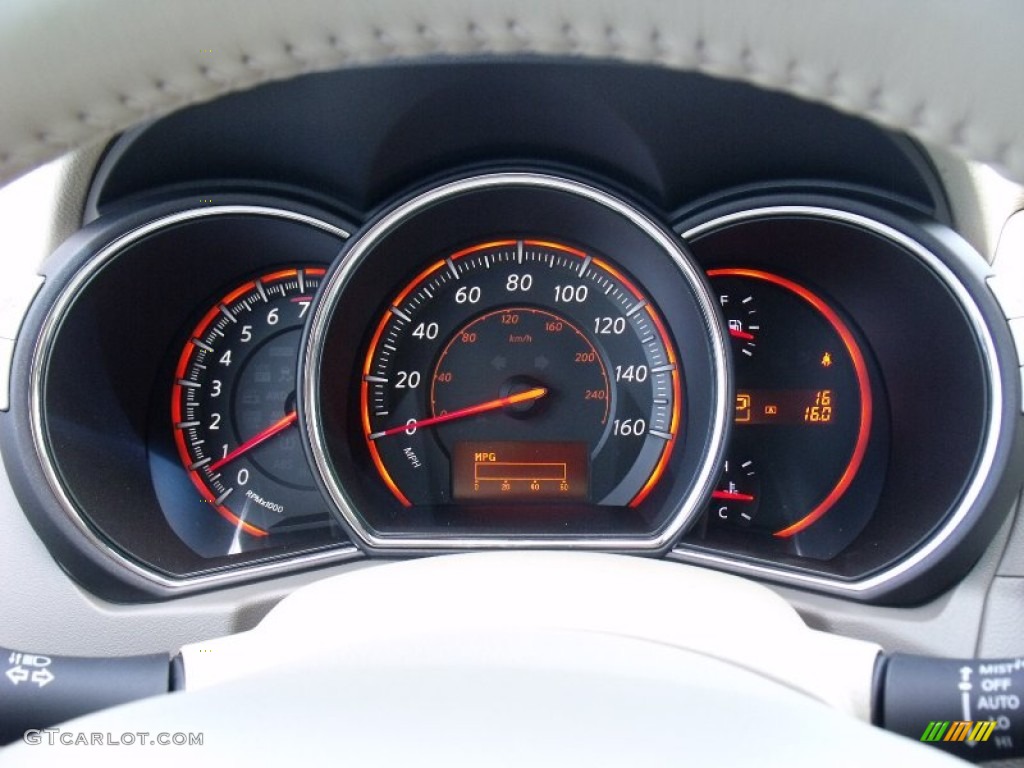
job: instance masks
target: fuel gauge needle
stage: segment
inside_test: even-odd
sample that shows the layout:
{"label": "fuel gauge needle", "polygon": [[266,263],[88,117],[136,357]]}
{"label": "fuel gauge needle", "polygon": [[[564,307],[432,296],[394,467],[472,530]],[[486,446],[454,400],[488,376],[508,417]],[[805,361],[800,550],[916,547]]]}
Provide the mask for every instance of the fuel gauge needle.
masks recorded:
{"label": "fuel gauge needle", "polygon": [[215,471],[256,447],[293,424],[297,421],[297,411],[290,411],[286,416],[247,440],[222,458],[210,465],[210,471]]}
{"label": "fuel gauge needle", "polygon": [[369,439],[373,440],[392,435],[401,433],[413,428],[418,429],[432,426],[503,408],[520,403],[539,399],[547,395],[549,390],[545,387],[536,387],[505,397],[498,398],[436,416],[390,428],[386,430],[370,434]]}
{"label": "fuel gauge needle", "polygon": [[729,329],[730,336],[743,340],[748,341],[753,341],[756,337],[752,334],[736,329]]}

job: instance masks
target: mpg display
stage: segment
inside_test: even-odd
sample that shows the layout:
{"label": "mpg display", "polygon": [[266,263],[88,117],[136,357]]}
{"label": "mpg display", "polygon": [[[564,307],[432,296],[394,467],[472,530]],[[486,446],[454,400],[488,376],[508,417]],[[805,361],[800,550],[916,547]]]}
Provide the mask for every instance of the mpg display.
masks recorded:
{"label": "mpg display", "polygon": [[518,442],[458,442],[454,445],[452,466],[453,496],[456,501],[491,501],[495,500],[540,501],[562,500],[571,501],[587,500],[589,493],[589,458],[586,442]]}

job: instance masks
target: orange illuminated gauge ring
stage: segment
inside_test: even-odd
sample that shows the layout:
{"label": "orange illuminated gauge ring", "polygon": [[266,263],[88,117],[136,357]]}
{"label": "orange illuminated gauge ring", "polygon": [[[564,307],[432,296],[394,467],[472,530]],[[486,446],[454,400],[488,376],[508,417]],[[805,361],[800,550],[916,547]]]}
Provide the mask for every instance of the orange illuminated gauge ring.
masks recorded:
{"label": "orange illuminated gauge ring", "polygon": [[[461,263],[490,257],[485,253],[501,249],[538,249],[555,254],[557,258],[571,263],[566,272],[583,274],[591,268],[606,273],[622,291],[623,298],[653,330],[650,338],[656,338],[663,347],[665,359],[657,374],[665,376],[665,403],[667,407],[663,428],[657,429],[658,439],[663,442],[649,472],[634,493],[620,502],[623,506],[636,507],[644,501],[664,475],[682,425],[681,376],[678,359],[665,326],[655,309],[631,280],[606,261],[577,248],[546,240],[534,239],[497,239],[460,250],[422,270],[395,295],[375,327],[363,362],[360,389],[360,418],[368,454],[382,481],[397,501],[404,507],[413,507],[413,502],[396,481],[377,445],[388,435],[401,435],[403,422],[375,426],[371,420],[376,416],[372,401],[374,386],[381,387],[380,354],[394,338],[395,315],[409,322],[416,311],[411,305],[424,287],[447,273],[459,280]],[[432,380],[422,416],[407,420],[410,436],[419,428],[447,422],[448,417],[437,412],[434,378],[459,337],[452,327],[442,329],[440,339],[448,339],[429,371]],[[549,391],[542,386],[508,398],[496,397],[459,409],[458,419],[507,407],[516,399],[543,400]],[[547,304],[536,307],[522,307],[528,311],[555,314],[593,350],[594,345],[585,333],[559,312],[550,313]],[[463,320],[457,327],[464,330],[519,304],[503,305],[497,308],[489,307],[467,322]],[[609,372],[598,353],[605,391],[610,393]],[[608,422],[612,398],[607,395],[601,424]]]}
{"label": "orange illuminated gauge ring", "polygon": [[857,381],[861,404],[858,431],[851,457],[836,483],[821,502],[796,522],[774,533],[774,537],[787,538],[807,529],[829,512],[848,490],[860,468],[867,450],[870,436],[873,410],[870,380],[866,361],[851,331],[839,316],[821,298],[802,286],[772,273],[749,269],[727,268],[707,271],[709,277],[737,277],[759,280],[776,285],[795,294],[812,306],[830,325],[839,336],[852,361]]}
{"label": "orange illuminated gauge ring", "polygon": [[201,496],[217,513],[240,531],[257,538],[270,536],[268,531],[239,517],[219,499],[209,485],[207,475],[245,451],[254,447],[296,421],[295,413],[289,414],[265,433],[252,439],[220,461],[196,459],[186,440],[186,430],[180,427],[184,422],[182,407],[191,385],[188,380],[189,369],[197,352],[207,346],[202,340],[209,335],[215,322],[223,319],[225,308],[233,306],[237,300],[251,293],[262,293],[273,284],[295,278],[301,280],[305,277],[321,277],[327,272],[324,268],[281,269],[242,284],[216,302],[191,331],[176,365],[171,394],[171,421],[176,449],[180,460],[190,480]]}

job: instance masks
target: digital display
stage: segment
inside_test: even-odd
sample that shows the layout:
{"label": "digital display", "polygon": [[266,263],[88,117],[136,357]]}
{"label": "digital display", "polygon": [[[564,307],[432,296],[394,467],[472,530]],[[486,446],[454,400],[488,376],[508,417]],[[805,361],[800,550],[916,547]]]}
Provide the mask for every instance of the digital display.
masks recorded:
{"label": "digital display", "polygon": [[835,394],[833,389],[808,389],[806,390],[749,390],[737,392],[734,416],[735,423],[739,425],[750,424],[806,425],[831,425],[835,417]]}
{"label": "digital display", "polygon": [[456,501],[475,501],[512,500],[519,501],[586,500],[589,494],[589,455],[587,444],[583,442],[463,442],[454,443],[452,463],[453,496]]}

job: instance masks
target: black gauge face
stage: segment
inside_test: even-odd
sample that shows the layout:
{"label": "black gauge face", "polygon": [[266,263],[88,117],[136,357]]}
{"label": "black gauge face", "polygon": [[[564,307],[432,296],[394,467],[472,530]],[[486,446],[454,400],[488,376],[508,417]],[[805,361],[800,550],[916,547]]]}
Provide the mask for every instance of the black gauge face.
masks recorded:
{"label": "black gauge face", "polygon": [[[237,552],[264,546],[272,535],[298,531],[328,523],[327,509],[316,487],[299,441],[296,408],[295,371],[303,324],[324,269],[307,267],[279,270],[237,287],[212,306],[192,332],[180,356],[172,389],[171,418],[179,457],[195,487],[209,507],[209,514],[223,519],[236,529],[231,547]],[[187,525],[179,533],[189,537],[193,526]]]}
{"label": "black gauge face", "polygon": [[655,307],[615,265],[581,250],[548,241],[508,240],[480,244],[450,255],[428,267],[397,294],[379,323],[365,360],[361,407],[367,446],[381,479],[403,506],[503,501],[514,503],[581,501],[614,506],[638,505],[658,482],[678,434],[681,403],[677,357]]}
{"label": "black gauge face", "polygon": [[866,360],[855,338],[841,318],[823,299],[796,283],[767,272],[742,269],[719,269],[708,272],[727,321],[734,351],[736,394],[733,431],[722,480],[712,495],[709,511],[710,525],[748,527],[781,538],[790,538],[810,528],[834,508],[856,479],[870,436],[873,402]]}

